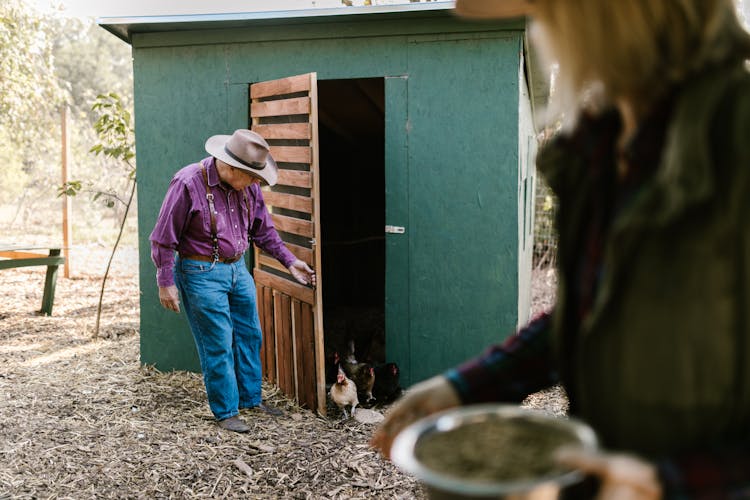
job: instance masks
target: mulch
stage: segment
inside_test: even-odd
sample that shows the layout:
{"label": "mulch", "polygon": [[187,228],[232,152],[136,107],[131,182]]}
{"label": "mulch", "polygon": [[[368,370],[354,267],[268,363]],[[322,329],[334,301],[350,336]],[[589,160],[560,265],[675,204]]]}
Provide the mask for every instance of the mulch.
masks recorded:
{"label": "mulch", "polygon": [[[219,430],[210,414],[200,374],[184,372],[161,372],[139,363],[139,293],[136,251],[130,248],[119,252],[106,286],[100,336],[93,339],[97,303],[108,250],[94,248],[82,261],[91,273],[59,278],[52,317],[38,315],[44,280],[44,268],[1,270],[0,275],[0,392],[0,499],[49,498],[361,498],[416,499],[427,498],[421,486],[371,449],[368,443],[375,426],[334,414],[326,418],[300,408],[271,385],[264,384],[264,400],[286,412],[277,418],[251,410],[243,410],[242,415],[253,429],[245,435]],[[555,389],[530,397],[526,405],[561,414],[566,410],[564,394]]]}

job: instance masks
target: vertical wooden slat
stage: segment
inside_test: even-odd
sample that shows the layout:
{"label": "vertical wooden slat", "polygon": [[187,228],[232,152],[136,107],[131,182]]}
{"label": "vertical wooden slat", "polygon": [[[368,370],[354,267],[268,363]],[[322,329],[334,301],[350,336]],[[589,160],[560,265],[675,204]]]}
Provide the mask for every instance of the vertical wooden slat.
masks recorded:
{"label": "vertical wooden slat", "polygon": [[313,183],[312,191],[313,205],[313,212],[312,217],[314,232],[314,240],[318,245],[313,245],[315,268],[317,272],[317,285],[315,291],[315,301],[312,305],[315,348],[315,374],[317,390],[317,409],[320,414],[326,415],[326,394],[325,390],[323,312],[323,296],[321,246],[322,238],[321,234],[320,199],[319,153],[318,132],[318,110],[317,73],[310,73],[310,88],[311,110],[310,116],[312,161],[310,167]]}
{"label": "vertical wooden slat", "polygon": [[[72,196],[62,196],[62,222],[63,244],[63,254],[65,258],[64,271],[63,275],[66,279],[71,277],[72,262],[71,258],[72,236],[72,227],[73,221],[71,217],[72,209]],[[69,117],[70,111],[67,105],[62,107],[61,126],[61,132],[62,138],[61,142],[62,178],[62,185],[66,185],[69,180],[69,166],[71,166],[71,161],[70,135],[68,132],[70,128],[70,121]]]}
{"label": "vertical wooden slat", "polygon": [[306,362],[310,362],[306,359],[305,352],[307,348],[304,342],[302,327],[302,303],[296,299],[292,301],[292,308],[293,324],[295,347],[296,385],[297,400],[300,405],[307,408],[315,408],[309,405],[309,397],[310,387],[306,380]]}
{"label": "vertical wooden slat", "polygon": [[298,299],[292,298],[291,305],[291,309],[293,349],[293,361],[295,369],[294,388],[296,400],[300,406],[304,406],[304,397],[302,384],[301,384],[304,373],[304,362],[301,343],[300,320],[300,306],[301,302]]}
{"label": "vertical wooden slat", "polygon": [[300,347],[298,351],[303,359],[302,363],[303,367],[299,382],[300,392],[303,396],[301,399],[305,404],[307,408],[314,409],[316,408],[319,397],[316,390],[318,385],[316,375],[317,371],[314,324],[313,309],[311,305],[304,303],[300,303],[299,332],[299,342]]}
{"label": "vertical wooden slat", "polygon": [[266,364],[264,374],[267,380],[271,383],[275,383],[277,379],[276,376],[276,340],[274,326],[273,293],[272,289],[263,286],[264,317],[263,315],[262,326],[264,334],[264,347]]}
{"label": "vertical wooden slat", "polygon": [[256,303],[258,311],[258,316],[261,324],[262,342],[260,350],[260,356],[262,376],[267,379],[266,372],[266,341],[264,314],[265,316],[265,304],[263,300],[263,290],[265,287],[256,283]]}
{"label": "vertical wooden slat", "polygon": [[294,373],[293,344],[291,326],[291,299],[288,295],[280,293],[274,293],[275,327],[277,347],[276,351],[277,357],[278,386],[288,397],[295,398],[294,389]]}

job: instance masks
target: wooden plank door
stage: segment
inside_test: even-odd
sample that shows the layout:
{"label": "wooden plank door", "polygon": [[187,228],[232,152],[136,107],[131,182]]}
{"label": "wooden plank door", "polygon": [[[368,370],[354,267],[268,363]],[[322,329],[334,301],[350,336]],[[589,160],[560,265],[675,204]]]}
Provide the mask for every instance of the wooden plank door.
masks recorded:
{"label": "wooden plank door", "polygon": [[292,252],[316,270],[318,286],[314,289],[299,284],[278,261],[256,248],[255,252],[254,275],[257,287],[259,311],[264,336],[262,358],[264,376],[301,405],[325,415],[326,406],[322,304],[322,283],[320,241],[317,104],[317,81],[316,72],[250,85],[251,128],[265,138],[271,146],[271,153],[279,167],[279,179],[276,186],[264,189],[263,194],[275,227]]}

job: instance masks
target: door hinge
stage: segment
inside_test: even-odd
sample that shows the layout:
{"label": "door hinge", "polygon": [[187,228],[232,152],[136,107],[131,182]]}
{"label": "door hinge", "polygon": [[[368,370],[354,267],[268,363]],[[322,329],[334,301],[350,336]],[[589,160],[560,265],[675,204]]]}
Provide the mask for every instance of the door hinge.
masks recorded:
{"label": "door hinge", "polygon": [[385,227],[385,231],[386,233],[399,234],[404,234],[405,232],[405,227],[401,226],[386,225]]}

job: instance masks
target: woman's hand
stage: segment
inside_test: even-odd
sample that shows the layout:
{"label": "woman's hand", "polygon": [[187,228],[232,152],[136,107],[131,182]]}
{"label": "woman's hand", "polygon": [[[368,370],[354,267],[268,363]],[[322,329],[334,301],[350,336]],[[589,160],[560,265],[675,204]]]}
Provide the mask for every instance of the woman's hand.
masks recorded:
{"label": "woman's hand", "polygon": [[561,450],[556,457],[559,462],[567,466],[580,470],[586,474],[598,477],[601,481],[601,486],[597,496],[597,500],[655,500],[662,497],[662,489],[655,466],[634,456],[622,454],[607,454],[568,448]]}
{"label": "woman's hand", "polygon": [[180,304],[178,291],[176,286],[174,285],[167,287],[159,287],[159,298],[160,302],[163,307],[176,313],[180,312]]}
{"label": "woman's hand", "polygon": [[460,405],[460,400],[455,390],[449,381],[444,376],[436,376],[413,386],[393,407],[386,415],[384,420],[376,430],[370,442],[372,446],[380,450],[386,458],[390,457],[391,446],[397,434],[407,426],[421,418],[445,409]]}
{"label": "woman's hand", "polygon": [[316,286],[316,277],[315,273],[306,263],[299,259],[297,259],[289,266],[288,270],[297,281],[302,284],[311,284],[313,287]]}

